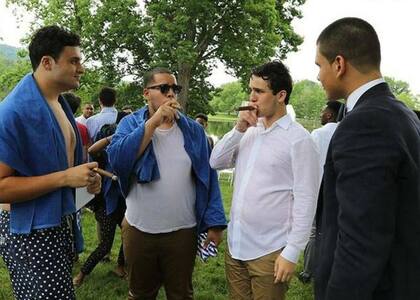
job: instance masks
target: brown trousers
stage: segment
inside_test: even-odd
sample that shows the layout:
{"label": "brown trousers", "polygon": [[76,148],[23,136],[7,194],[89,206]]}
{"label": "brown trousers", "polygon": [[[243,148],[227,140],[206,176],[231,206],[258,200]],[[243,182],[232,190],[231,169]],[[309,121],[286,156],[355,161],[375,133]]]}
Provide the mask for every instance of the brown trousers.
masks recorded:
{"label": "brown trousers", "polygon": [[122,224],[122,235],[128,275],[129,294],[128,300],[155,300],[163,283],[167,299],[172,300],[180,300],[193,299],[192,275],[194,266],[197,247],[197,239],[196,228],[184,229],[168,233],[152,234],[143,232],[128,224],[125,217]]}
{"label": "brown trousers", "polygon": [[232,258],[228,249],[226,249],[225,258],[225,270],[228,283],[229,294],[229,298],[233,300],[282,300],[286,299],[286,293],[289,286],[285,283],[278,283],[274,284],[274,264],[276,259],[280,253],[280,250],[256,259],[247,261],[243,261]]}

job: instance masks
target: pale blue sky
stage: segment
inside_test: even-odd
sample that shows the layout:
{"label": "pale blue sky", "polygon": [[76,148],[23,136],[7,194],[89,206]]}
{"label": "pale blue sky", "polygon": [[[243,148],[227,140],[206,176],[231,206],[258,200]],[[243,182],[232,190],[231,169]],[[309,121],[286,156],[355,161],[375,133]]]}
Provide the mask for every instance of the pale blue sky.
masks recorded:
{"label": "pale blue sky", "polygon": [[[308,79],[316,81],[317,69],[314,63],[316,38],[323,28],[338,18],[349,16],[361,17],[371,23],[377,31],[381,42],[382,50],[382,71],[383,75],[391,76],[408,82],[413,92],[420,94],[420,78],[419,74],[420,64],[418,58],[420,54],[420,39],[417,33],[420,29],[420,3],[416,0],[307,0],[302,7],[303,13],[303,18],[293,22],[294,30],[305,38],[304,42],[296,53],[290,53],[286,62],[295,80]],[[5,0],[0,0],[0,37],[4,39],[0,42],[20,47],[20,40],[28,30],[27,22],[29,18],[24,16],[24,22],[18,25],[17,19],[13,14],[11,9],[5,7]],[[209,80],[217,86],[235,79],[225,74],[221,66]]]}

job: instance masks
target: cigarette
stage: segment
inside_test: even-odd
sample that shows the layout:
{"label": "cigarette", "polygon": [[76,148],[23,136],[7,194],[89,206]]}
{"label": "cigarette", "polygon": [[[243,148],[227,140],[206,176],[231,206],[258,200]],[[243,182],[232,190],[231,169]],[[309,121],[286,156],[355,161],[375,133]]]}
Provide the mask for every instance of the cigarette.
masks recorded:
{"label": "cigarette", "polygon": [[100,168],[94,168],[91,170],[101,175],[102,176],[108,177],[112,179],[113,181],[117,181],[118,180],[118,176]]}
{"label": "cigarette", "polygon": [[251,106],[242,106],[238,107],[234,110],[239,111],[251,111],[256,109],[255,107]]}

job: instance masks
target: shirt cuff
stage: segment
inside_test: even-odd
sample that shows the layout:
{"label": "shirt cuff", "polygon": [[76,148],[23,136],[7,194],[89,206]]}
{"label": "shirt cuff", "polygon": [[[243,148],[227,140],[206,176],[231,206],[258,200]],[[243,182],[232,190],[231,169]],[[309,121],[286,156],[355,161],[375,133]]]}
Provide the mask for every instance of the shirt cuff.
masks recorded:
{"label": "shirt cuff", "polygon": [[293,263],[297,264],[299,258],[300,250],[293,246],[289,245],[287,245],[283,250],[280,255],[287,260]]}
{"label": "shirt cuff", "polygon": [[234,127],[232,131],[232,135],[231,138],[236,141],[236,140],[240,140],[242,138],[245,133],[246,132],[241,132],[236,129],[236,127]]}

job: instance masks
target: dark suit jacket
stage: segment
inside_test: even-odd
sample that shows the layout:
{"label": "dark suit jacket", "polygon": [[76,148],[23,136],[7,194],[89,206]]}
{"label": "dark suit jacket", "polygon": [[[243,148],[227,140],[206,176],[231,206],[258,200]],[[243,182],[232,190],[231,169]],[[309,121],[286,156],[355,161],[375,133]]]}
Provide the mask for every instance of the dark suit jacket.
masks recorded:
{"label": "dark suit jacket", "polygon": [[320,229],[321,233],[317,242],[318,264],[315,281],[315,294],[317,300],[363,300],[367,299],[388,300],[407,300],[420,299],[420,176],[420,122],[415,114],[394,98],[385,82],[368,90],[358,101],[355,107],[340,123],[331,141],[324,169],[324,193]]}

